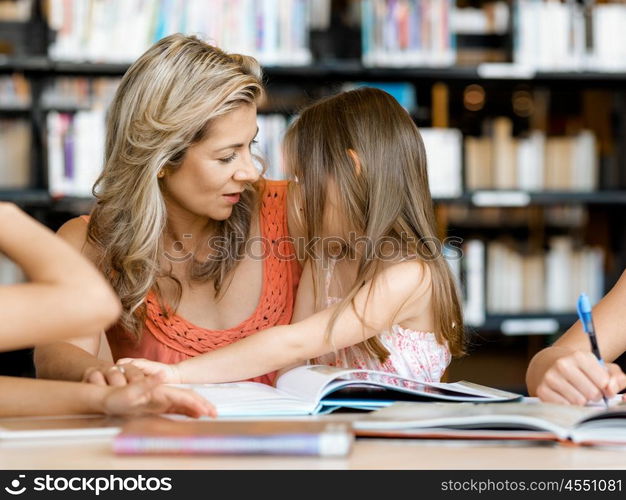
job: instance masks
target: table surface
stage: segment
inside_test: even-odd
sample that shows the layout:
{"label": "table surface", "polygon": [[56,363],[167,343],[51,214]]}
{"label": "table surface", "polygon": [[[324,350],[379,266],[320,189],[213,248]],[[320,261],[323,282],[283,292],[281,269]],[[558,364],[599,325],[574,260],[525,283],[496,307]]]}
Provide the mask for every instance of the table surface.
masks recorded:
{"label": "table surface", "polygon": [[[341,458],[274,456],[117,456],[112,452],[112,437],[96,436],[88,437],[13,439],[0,439],[0,469],[172,469],[626,469],[626,448],[590,448],[571,445],[521,442],[394,439],[357,439],[349,456]],[[0,419],[0,427],[22,428],[29,419]],[[33,419],[27,425],[44,428],[50,427],[50,419]]]}

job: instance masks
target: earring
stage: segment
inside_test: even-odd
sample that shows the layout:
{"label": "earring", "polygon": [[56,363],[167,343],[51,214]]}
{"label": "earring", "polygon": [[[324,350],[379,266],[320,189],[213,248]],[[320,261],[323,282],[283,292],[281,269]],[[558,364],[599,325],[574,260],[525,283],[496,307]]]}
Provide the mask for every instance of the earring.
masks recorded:
{"label": "earring", "polygon": [[165,175],[165,171],[162,169],[158,172],[157,177],[158,178],[163,178]]}

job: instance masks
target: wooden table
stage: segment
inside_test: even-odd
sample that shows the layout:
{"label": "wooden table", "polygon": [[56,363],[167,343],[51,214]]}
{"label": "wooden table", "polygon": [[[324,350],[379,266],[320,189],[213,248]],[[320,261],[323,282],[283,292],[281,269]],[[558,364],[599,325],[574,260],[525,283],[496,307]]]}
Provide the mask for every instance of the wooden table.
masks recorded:
{"label": "wooden table", "polygon": [[[205,469],[626,469],[626,448],[586,448],[562,445],[497,442],[480,442],[429,440],[362,439],[356,441],[351,454],[345,458],[292,457],[282,456],[252,456],[238,457],[216,456],[175,456],[161,457],[141,456],[131,457],[114,455],[111,450],[111,437],[100,437],[87,438],[0,440],[0,470],[13,469]],[[5,424],[8,420],[0,419],[0,428]]]}

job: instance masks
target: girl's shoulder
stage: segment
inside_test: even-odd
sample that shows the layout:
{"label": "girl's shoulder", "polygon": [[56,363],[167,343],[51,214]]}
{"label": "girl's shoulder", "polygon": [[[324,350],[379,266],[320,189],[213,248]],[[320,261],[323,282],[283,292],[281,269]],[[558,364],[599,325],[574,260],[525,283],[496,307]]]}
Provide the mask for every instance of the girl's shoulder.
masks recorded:
{"label": "girl's shoulder", "polygon": [[422,311],[427,309],[429,304],[432,290],[432,277],[429,265],[421,259],[410,259],[402,261],[387,263],[377,276],[375,287],[379,289],[380,296],[387,297],[389,301],[399,307],[398,318],[405,317],[404,311],[409,315],[404,318],[412,317],[416,310]]}
{"label": "girl's shoulder", "polygon": [[97,249],[87,241],[87,232],[89,220],[89,216],[84,215],[70,219],[61,226],[57,231],[57,235],[83,254],[93,262],[97,260],[99,253]]}

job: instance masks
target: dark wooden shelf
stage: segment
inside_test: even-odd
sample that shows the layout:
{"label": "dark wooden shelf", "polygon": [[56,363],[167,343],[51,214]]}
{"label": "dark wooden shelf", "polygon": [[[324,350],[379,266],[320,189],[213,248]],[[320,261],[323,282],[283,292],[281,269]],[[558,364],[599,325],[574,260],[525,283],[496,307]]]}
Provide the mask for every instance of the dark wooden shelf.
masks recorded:
{"label": "dark wooden shelf", "polygon": [[[497,81],[561,82],[565,83],[580,82],[586,83],[617,84],[626,83],[626,72],[576,71],[539,71],[529,77],[480,76],[477,67],[454,66],[450,67],[364,67],[359,60],[338,60],[303,66],[264,66],[263,71],[269,79],[278,79],[300,77],[314,80],[325,79],[342,80],[365,79],[377,79],[392,80],[405,79],[450,80],[468,81],[472,80]],[[131,63],[53,61],[45,56],[30,56],[26,58],[16,58],[0,57],[0,72],[10,72],[14,71],[66,75],[101,76],[122,76]]]}
{"label": "dark wooden shelf", "polygon": [[578,320],[576,313],[557,313],[543,312],[545,313],[521,314],[517,314],[487,315],[485,321],[482,325],[471,325],[466,327],[469,332],[499,332],[512,336],[529,334],[540,335],[549,335],[567,330],[571,326]]}
{"label": "dark wooden shelf", "polygon": [[590,205],[621,205],[626,204],[626,190],[602,190],[590,192],[549,191],[541,192],[530,192],[515,190],[482,190],[478,191],[467,192],[459,197],[451,198],[434,198],[434,202],[440,204],[461,204],[474,206],[495,207],[521,207],[535,205],[585,204]]}

